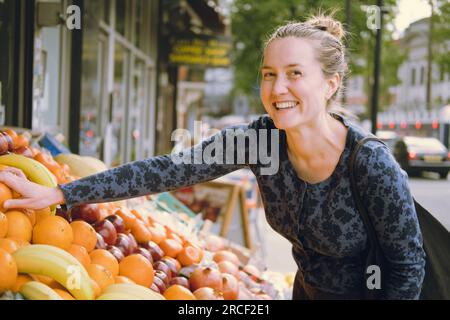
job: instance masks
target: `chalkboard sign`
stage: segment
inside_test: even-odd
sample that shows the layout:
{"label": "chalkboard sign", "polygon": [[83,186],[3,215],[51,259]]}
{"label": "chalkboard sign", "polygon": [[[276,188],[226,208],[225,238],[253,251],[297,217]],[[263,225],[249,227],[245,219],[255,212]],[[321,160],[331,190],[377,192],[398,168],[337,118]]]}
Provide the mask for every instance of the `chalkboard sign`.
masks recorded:
{"label": "chalkboard sign", "polygon": [[244,188],[238,183],[218,181],[216,180],[194,185],[194,186],[188,189],[174,191],[173,194],[195,212],[202,212],[205,220],[204,228],[209,229],[201,231],[215,233],[236,243],[251,249],[252,245],[248,217],[248,211],[246,203],[246,193]]}

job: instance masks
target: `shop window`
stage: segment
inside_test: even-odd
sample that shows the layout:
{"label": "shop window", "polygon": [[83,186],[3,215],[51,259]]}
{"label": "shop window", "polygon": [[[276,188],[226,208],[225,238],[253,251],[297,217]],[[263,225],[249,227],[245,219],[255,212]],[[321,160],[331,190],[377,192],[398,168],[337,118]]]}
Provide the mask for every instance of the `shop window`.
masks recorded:
{"label": "shop window", "polygon": [[143,5],[142,0],[136,0],[135,3],[135,21],[134,40],[134,44],[138,47],[142,48],[142,42],[141,38],[143,31]]}
{"label": "shop window", "polygon": [[17,111],[14,113],[13,106],[14,100],[13,93],[14,93],[15,61],[14,46],[16,34],[15,24],[16,20],[15,9],[15,0],[8,0],[4,1],[0,1],[0,125],[11,124],[17,120]]}
{"label": "shop window", "polygon": [[125,35],[126,28],[125,30],[126,24],[127,10],[127,1],[125,0],[116,0],[115,3],[116,30],[125,37],[126,33]]}

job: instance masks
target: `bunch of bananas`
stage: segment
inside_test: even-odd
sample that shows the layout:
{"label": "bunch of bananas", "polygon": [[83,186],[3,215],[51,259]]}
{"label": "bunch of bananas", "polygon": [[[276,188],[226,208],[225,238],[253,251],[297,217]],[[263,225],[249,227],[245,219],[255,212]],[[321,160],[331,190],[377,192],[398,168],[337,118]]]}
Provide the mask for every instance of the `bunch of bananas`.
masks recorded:
{"label": "bunch of bananas", "polygon": [[[17,168],[23,171],[26,177],[31,181],[44,186],[51,187],[57,187],[57,182],[55,176],[43,165],[37,161],[33,159],[20,155],[12,153],[0,156],[0,165],[8,166]],[[51,207],[52,214],[54,214],[56,210],[56,205]]]}
{"label": "bunch of bananas", "polygon": [[[46,276],[55,280],[67,289],[76,299],[85,300],[90,300],[94,299],[94,289],[88,273],[77,259],[67,252],[55,246],[34,244],[22,247],[13,253],[13,257],[17,265],[18,273],[33,274]],[[22,287],[20,293],[28,298],[27,294],[31,291],[30,298],[34,298],[48,299],[48,291],[45,287],[31,283],[31,288],[26,287],[24,292]]]}
{"label": "bunch of bananas", "polygon": [[164,296],[152,290],[142,286],[134,284],[128,284],[122,283],[120,284],[115,284],[108,286],[102,294],[102,295],[97,298],[97,300],[165,300]]}

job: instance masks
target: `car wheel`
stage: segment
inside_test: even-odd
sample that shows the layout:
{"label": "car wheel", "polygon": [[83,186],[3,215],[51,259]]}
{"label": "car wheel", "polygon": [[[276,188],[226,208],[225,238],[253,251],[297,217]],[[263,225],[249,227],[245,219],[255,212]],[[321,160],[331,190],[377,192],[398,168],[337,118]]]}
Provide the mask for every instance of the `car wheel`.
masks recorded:
{"label": "car wheel", "polygon": [[448,171],[443,171],[445,172],[439,172],[439,175],[440,179],[446,179],[448,174]]}

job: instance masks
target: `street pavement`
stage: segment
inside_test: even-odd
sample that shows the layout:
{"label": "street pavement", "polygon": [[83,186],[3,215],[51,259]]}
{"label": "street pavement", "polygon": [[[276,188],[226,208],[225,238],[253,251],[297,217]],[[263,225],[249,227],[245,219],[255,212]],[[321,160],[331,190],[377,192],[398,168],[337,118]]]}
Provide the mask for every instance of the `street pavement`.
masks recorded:
{"label": "street pavement", "polygon": [[[439,180],[437,175],[430,173],[425,173],[420,177],[410,178],[409,184],[413,195],[418,202],[429,211],[450,231],[450,174],[447,180]],[[267,270],[285,273],[296,272],[297,268],[291,254],[291,244],[284,238],[274,231],[266,221],[263,209],[258,213],[260,222],[260,229],[262,230],[265,252]]]}

